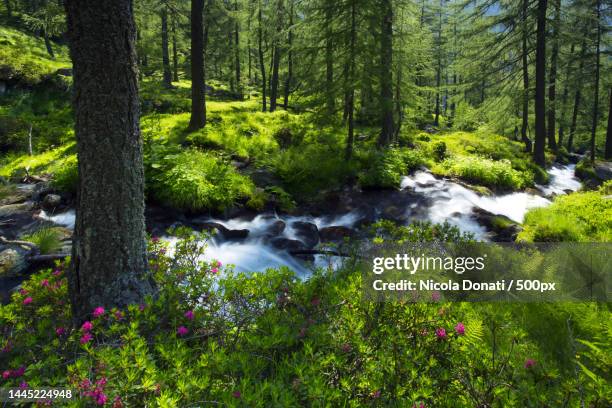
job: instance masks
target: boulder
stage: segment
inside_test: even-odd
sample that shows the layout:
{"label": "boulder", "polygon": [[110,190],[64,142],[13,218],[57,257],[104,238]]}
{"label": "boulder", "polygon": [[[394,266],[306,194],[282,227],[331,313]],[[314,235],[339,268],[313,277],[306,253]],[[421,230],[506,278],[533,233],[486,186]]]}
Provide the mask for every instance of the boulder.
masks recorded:
{"label": "boulder", "polygon": [[474,218],[492,234],[492,240],[496,242],[514,242],[522,229],[520,225],[506,216],[495,214],[480,208],[474,208],[473,213]]}
{"label": "boulder", "polygon": [[346,238],[351,238],[355,237],[356,233],[353,229],[347,227],[341,226],[329,226],[331,227],[326,227],[319,230],[319,236],[322,241],[326,241],[337,242],[342,241]]}
{"label": "boulder", "polygon": [[276,236],[280,235],[284,230],[286,226],[285,222],[281,220],[274,220],[270,225],[266,231],[266,235],[275,237]]}
{"label": "boulder", "polygon": [[43,209],[50,211],[54,210],[55,209],[61,205],[62,201],[62,197],[56,194],[48,194],[43,198],[42,205]]}
{"label": "boulder", "polygon": [[291,223],[291,227],[295,230],[296,237],[301,241],[302,241],[307,248],[312,248],[318,244],[319,240],[319,235],[317,226],[314,223],[302,221],[295,221]]}
{"label": "boulder", "polygon": [[22,203],[0,206],[0,217],[10,217],[24,213],[28,213],[32,210],[34,206],[33,202],[28,201]]}
{"label": "boulder", "polygon": [[193,224],[199,227],[203,230],[211,231],[216,230],[219,235],[224,239],[229,240],[233,240],[246,239],[250,231],[246,229],[238,229],[234,230],[230,229],[219,223],[212,221],[202,221],[195,219],[197,220],[192,220]]}
{"label": "boulder", "polygon": [[303,242],[282,237],[276,237],[271,240],[270,243],[273,247],[280,250],[291,251],[304,250],[306,248]]}
{"label": "boulder", "polygon": [[27,268],[28,264],[26,258],[29,252],[19,247],[5,248],[0,250],[0,278],[12,278],[21,275]]}

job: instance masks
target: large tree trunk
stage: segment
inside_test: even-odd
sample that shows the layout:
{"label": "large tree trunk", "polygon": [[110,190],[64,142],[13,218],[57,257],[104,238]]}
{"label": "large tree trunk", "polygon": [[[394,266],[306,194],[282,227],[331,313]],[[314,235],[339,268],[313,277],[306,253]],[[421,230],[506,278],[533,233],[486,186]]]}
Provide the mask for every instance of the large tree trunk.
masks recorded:
{"label": "large tree trunk", "polygon": [[74,319],[76,324],[86,319],[96,306],[124,308],[129,305],[142,302],[145,296],[153,293],[153,285],[147,271],[144,207],[144,177],[142,143],[139,127],[139,110],[135,29],[131,0],[66,0],[68,31],[74,74],[74,105],[79,177],[76,219],[72,258],[68,279]]}
{"label": "large tree trunk", "polygon": [[605,148],[605,152],[604,156],[606,160],[612,159],[612,87],[609,92],[610,97],[609,98],[609,109],[607,125],[606,139]]}
{"label": "large tree trunk", "polygon": [[546,79],[546,22],[547,0],[538,0],[537,19],[536,45],[535,104],[535,135],[534,160],[539,166],[545,166],[546,125],[546,103],[545,99]]}
{"label": "large tree trunk", "polygon": [[333,71],[334,67],[333,54],[333,32],[332,25],[334,6],[334,2],[329,0],[325,4],[325,24],[326,28],[325,49],[325,59],[326,69],[325,88],[327,113],[331,118],[335,112],[334,72]]}
{"label": "large tree trunk", "polygon": [[522,17],[523,21],[522,28],[522,62],[523,84],[523,94],[522,101],[523,101],[522,112],[521,139],[525,145],[525,151],[531,153],[532,149],[532,142],[527,135],[527,131],[529,123],[529,99],[530,97],[528,63],[528,35],[529,31],[528,18],[528,10],[529,0],[523,0],[522,7]]}
{"label": "large tree trunk", "polygon": [[591,162],[595,162],[596,150],[596,143],[595,143],[598,119],[599,101],[600,64],[600,54],[601,32],[601,0],[596,0],[596,7],[597,28],[596,41],[596,52],[594,93],[593,110],[591,132],[590,148],[591,152],[590,156]]}
{"label": "large tree trunk", "polygon": [[278,0],[276,8],[277,12],[276,19],[277,17],[276,26],[276,33],[274,37],[273,57],[271,70],[270,97],[270,112],[275,112],[277,105],[279,82],[279,73],[281,53],[280,34],[282,30],[282,22],[283,0]]}
{"label": "large tree trunk", "polygon": [[346,99],[346,106],[348,130],[345,156],[348,161],[351,158],[353,153],[354,137],[354,108],[355,90],[354,71],[356,55],[356,3],[355,5],[356,0],[352,0],[351,3],[351,24],[349,44],[349,60],[347,65],[347,76],[345,86],[349,86],[345,89]]}
{"label": "large tree trunk", "polygon": [[380,103],[381,107],[381,133],[378,142],[378,146],[387,146],[392,139],[394,133],[393,106],[392,52],[393,48],[393,8],[391,0],[381,0],[380,11],[382,14],[380,44],[381,59],[380,64],[381,99]]}
{"label": "large tree trunk", "polygon": [[43,36],[46,49],[51,59],[55,59],[55,55],[53,50],[52,45],[46,30],[43,30]]}
{"label": "large tree trunk", "polygon": [[258,49],[260,69],[262,78],[262,111],[264,112],[267,110],[266,105],[266,89],[267,85],[266,78],[266,73],[264,57],[263,46],[263,38],[262,15],[262,9],[263,5],[261,0],[259,0],[258,9]]}
{"label": "large tree trunk", "polygon": [[203,20],[203,12],[204,0],[191,0],[191,75],[192,79],[191,94],[192,94],[191,113],[189,128],[191,130],[196,130],[204,127],[206,123],[205,83],[204,62],[204,43]]}
{"label": "large tree trunk", "polygon": [[241,76],[240,53],[239,31],[240,29],[238,15],[238,4],[237,0],[235,0],[234,5],[234,10],[236,14],[235,27],[234,33],[235,37],[234,39],[235,45],[235,71],[237,91],[239,98],[242,99],[243,97],[243,90]]}
{"label": "large tree trunk", "polygon": [[177,44],[176,21],[176,15],[174,14],[172,18],[172,43],[173,65],[173,79],[176,83],[179,81],[178,70],[178,53]]}
{"label": "large tree trunk", "polygon": [[285,79],[284,90],[284,94],[283,107],[286,111],[288,109],[289,97],[291,91],[291,87],[293,80],[293,29],[294,1],[290,0],[289,17],[288,40],[288,67],[287,75]]}
{"label": "large tree trunk", "polygon": [[568,152],[572,152],[573,146],[573,141],[577,126],[577,120],[580,108],[581,99],[582,93],[582,83],[583,79],[584,63],[586,55],[586,42],[582,41],[581,50],[579,60],[580,61],[579,68],[577,74],[577,81],[573,107],[572,114],[572,120],[570,125],[569,134],[567,145]]}
{"label": "large tree trunk", "polygon": [[10,0],[4,0],[6,11],[7,12],[7,16],[9,19],[12,18],[12,6]]}
{"label": "large tree trunk", "polygon": [[162,54],[163,76],[163,82],[164,86],[168,87],[172,87],[172,75],[170,67],[169,50],[168,20],[168,7],[165,3],[161,5],[161,30]]}
{"label": "large tree trunk", "polygon": [[555,131],[556,127],[556,86],[557,68],[559,49],[559,37],[561,13],[561,0],[554,0],[555,6],[555,14],[553,26],[552,40],[553,42],[551,54],[551,61],[550,72],[548,81],[549,85],[548,92],[549,101],[548,110],[548,122],[547,126],[548,147],[551,149],[556,151],[557,147]]}

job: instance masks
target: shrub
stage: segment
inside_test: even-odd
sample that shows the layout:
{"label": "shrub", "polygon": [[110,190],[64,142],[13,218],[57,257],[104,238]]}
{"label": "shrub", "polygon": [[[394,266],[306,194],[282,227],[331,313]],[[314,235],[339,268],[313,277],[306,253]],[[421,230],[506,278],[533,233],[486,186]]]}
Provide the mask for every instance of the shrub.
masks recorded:
{"label": "shrub", "polygon": [[587,242],[591,241],[612,242],[612,200],[605,197],[605,185],[599,191],[583,192],[578,192],[567,195],[557,196],[554,201],[549,207],[533,209],[526,214],[524,224],[524,230],[518,235],[518,240],[536,242],[577,241]]}
{"label": "shrub", "polygon": [[359,182],[362,187],[367,188],[395,188],[399,187],[401,181],[401,177],[422,164],[423,160],[421,154],[415,150],[403,148],[391,148],[383,151],[373,153],[366,165],[366,169],[359,174]]}
{"label": "shrub", "polygon": [[163,203],[178,209],[196,211],[207,209],[223,210],[235,204],[239,199],[247,199],[252,196],[255,187],[249,178],[238,173],[233,166],[224,162],[213,154],[203,152],[193,149],[188,149],[180,152],[159,152],[160,156],[148,157],[147,167],[149,171],[148,178],[150,183],[148,187],[156,199]]}
{"label": "shrub", "polygon": [[39,249],[41,254],[45,254],[56,253],[62,246],[61,239],[63,235],[61,231],[57,228],[53,227],[44,227],[40,229],[29,235],[22,237],[23,240],[29,241],[37,245]]}
{"label": "shrub", "polygon": [[520,189],[532,183],[532,180],[527,179],[525,174],[513,169],[511,163],[505,160],[496,161],[476,156],[456,156],[445,160],[442,164],[448,175],[458,177],[472,183],[478,184],[492,188],[511,189]]}
{"label": "shrub", "polygon": [[446,149],[447,151],[446,143],[443,141],[438,141],[434,143],[433,148],[433,154],[436,161],[442,161],[446,156]]}

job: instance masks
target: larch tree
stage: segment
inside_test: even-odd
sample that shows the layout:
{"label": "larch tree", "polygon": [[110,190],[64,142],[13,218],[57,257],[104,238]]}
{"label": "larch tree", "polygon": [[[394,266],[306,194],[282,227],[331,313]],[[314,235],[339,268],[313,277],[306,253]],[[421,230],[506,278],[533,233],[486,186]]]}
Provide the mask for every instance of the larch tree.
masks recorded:
{"label": "larch tree", "polygon": [[541,166],[545,166],[546,125],[546,103],[545,99],[546,79],[546,26],[547,0],[538,0],[537,7],[536,49],[535,64],[535,130],[534,161]]}
{"label": "larch tree", "polygon": [[204,24],[203,20],[204,6],[204,0],[191,0],[191,75],[192,79],[191,90],[191,114],[189,126],[189,130],[195,130],[203,128],[206,123],[205,79],[204,50]]}
{"label": "larch tree", "polygon": [[77,194],[76,218],[71,265],[68,276],[69,291],[75,323],[83,322],[97,306],[120,307],[142,302],[145,297],[153,293],[154,287],[147,270],[145,222],[143,148],[139,125],[138,73],[135,43],[136,33],[131,0],[66,0],[69,45],[73,63],[75,131],[77,146],[79,180]]}

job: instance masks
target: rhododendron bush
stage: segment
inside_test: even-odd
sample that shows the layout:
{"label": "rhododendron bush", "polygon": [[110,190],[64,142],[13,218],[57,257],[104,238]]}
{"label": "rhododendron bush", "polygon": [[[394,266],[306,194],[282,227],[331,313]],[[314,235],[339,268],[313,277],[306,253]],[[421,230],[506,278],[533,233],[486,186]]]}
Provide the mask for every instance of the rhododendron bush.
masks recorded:
{"label": "rhododendron bush", "polygon": [[123,309],[100,305],[91,311],[90,319],[73,326],[66,285],[66,263],[33,275],[12,298],[12,302],[0,308],[2,387],[70,387],[79,397],[68,403],[58,402],[54,405],[128,407],[246,406],[250,407],[331,406],[473,407],[610,406],[610,388],[605,376],[610,367],[608,305],[591,304],[531,304],[519,305],[443,303],[436,297],[429,302],[402,302],[374,303],[361,301],[361,277],[350,260],[338,271],[320,270],[307,280],[298,280],[290,270],[283,269],[245,275],[234,272],[231,266],[201,260],[205,247],[200,236],[179,229],[180,239],[172,247],[157,238],[150,241],[150,271],[158,289],[156,296]]}

